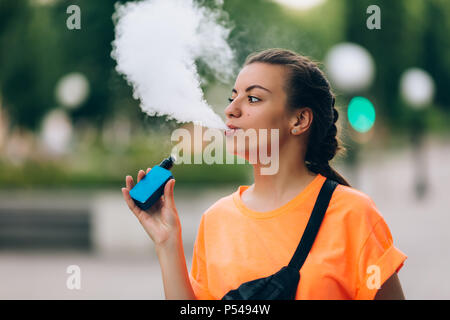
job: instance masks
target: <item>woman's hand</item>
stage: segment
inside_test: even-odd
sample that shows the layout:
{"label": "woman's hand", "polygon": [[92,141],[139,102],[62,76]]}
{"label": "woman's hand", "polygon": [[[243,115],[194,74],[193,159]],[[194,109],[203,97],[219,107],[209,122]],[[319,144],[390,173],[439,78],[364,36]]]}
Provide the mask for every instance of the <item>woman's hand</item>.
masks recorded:
{"label": "woman's hand", "polygon": [[[178,241],[181,241],[181,226],[174,200],[174,190],[175,180],[171,179],[166,183],[163,196],[154,204],[148,209],[144,211],[137,206],[129,194],[129,192],[134,186],[134,182],[132,176],[126,176],[126,188],[122,188],[122,192],[127,205],[137,218],[157,247],[165,246],[168,244],[174,244]],[[143,170],[139,170],[137,177],[137,182],[139,182],[146,174]],[[147,174],[148,174],[151,168],[147,168]]]}

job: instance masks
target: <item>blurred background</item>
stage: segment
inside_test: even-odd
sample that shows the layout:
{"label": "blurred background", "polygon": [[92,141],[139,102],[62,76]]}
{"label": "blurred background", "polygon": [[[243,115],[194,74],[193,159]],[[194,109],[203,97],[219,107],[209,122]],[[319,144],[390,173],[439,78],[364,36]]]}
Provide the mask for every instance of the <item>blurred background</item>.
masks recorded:
{"label": "blurred background", "polygon": [[[138,170],[154,166],[169,154],[173,146],[170,139],[172,130],[184,126],[162,117],[150,117],[143,113],[132,96],[132,89],[115,70],[115,61],[110,57],[114,35],[113,14],[115,1],[61,0],[0,0],[0,299],[164,299],[160,268],[151,241],[123,201],[121,192],[126,174],[135,176]],[[333,165],[353,186],[369,195],[375,202],[391,229],[395,245],[409,256],[399,275],[407,299],[450,299],[450,281],[446,274],[450,268],[449,232],[450,126],[450,2],[443,0],[334,0],[224,0],[223,9],[233,27],[229,40],[240,66],[250,52],[272,47],[288,48],[308,56],[321,63],[336,92],[341,139],[347,151],[332,161]],[[202,213],[218,199],[235,191],[239,185],[252,183],[251,165],[191,165],[181,164],[172,170],[177,182],[175,197],[183,228],[184,249],[189,270],[195,237]],[[207,101],[222,118],[232,86],[217,82],[199,62],[199,72],[205,80],[203,88]],[[81,29],[69,30],[65,24],[69,15],[65,10],[74,3],[81,8]],[[81,271],[81,290],[69,290],[66,285],[69,265],[78,265]],[[217,6],[214,1],[198,0],[203,6]]]}

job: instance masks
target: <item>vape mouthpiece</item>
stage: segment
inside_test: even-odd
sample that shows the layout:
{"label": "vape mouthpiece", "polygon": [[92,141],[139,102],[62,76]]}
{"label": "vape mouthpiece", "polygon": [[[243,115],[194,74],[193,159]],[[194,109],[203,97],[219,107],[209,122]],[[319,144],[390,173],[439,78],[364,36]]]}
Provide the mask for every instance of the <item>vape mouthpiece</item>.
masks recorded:
{"label": "vape mouthpiece", "polygon": [[173,165],[176,160],[175,156],[172,155],[165,159],[159,164],[159,166],[168,170],[170,170],[171,169]]}

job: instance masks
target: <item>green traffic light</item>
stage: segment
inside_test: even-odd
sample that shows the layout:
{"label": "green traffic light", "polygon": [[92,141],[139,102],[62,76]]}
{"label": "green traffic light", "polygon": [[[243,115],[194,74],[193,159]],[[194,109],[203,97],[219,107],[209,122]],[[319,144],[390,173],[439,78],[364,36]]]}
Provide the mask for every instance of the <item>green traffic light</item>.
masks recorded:
{"label": "green traffic light", "polygon": [[358,96],[351,99],[348,107],[347,114],[350,125],[357,131],[363,133],[369,131],[372,127],[375,121],[375,110],[373,104],[367,99],[363,97]]}

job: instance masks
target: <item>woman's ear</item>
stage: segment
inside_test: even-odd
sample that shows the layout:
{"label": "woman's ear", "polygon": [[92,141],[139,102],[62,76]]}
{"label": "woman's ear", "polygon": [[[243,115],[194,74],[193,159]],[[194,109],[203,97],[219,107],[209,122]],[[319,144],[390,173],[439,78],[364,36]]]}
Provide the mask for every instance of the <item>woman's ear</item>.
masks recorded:
{"label": "woman's ear", "polygon": [[292,117],[290,121],[290,129],[292,134],[297,135],[302,133],[308,130],[312,123],[313,115],[313,114],[311,109],[307,107],[300,109],[293,113]]}

